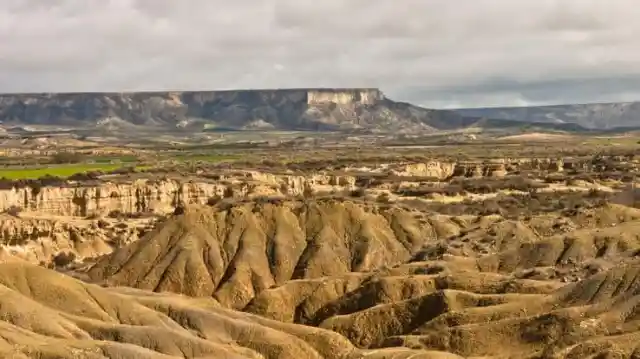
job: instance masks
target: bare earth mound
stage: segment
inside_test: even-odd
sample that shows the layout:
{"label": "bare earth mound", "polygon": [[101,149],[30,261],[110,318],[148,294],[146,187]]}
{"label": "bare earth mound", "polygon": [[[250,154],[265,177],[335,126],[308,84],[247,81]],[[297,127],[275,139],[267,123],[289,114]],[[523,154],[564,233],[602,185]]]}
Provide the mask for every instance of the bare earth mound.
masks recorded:
{"label": "bare earth mound", "polygon": [[[313,201],[252,201],[233,205],[189,206],[138,241],[100,259],[86,274],[91,280],[109,286],[126,286],[158,292],[172,292],[202,298],[190,300],[209,304],[218,310],[244,317],[237,310],[258,315],[265,322],[299,330],[322,330],[317,333],[339,333],[334,339],[346,344],[344,352],[374,354],[386,358],[401,354],[434,357],[584,358],[623,354],[629,356],[635,352],[635,273],[639,270],[634,258],[640,249],[639,210],[614,204],[559,216],[546,214],[515,221],[497,216],[449,216],[356,201],[330,199]],[[557,228],[568,228],[564,234],[557,234]]]}
{"label": "bare earth mound", "polygon": [[0,356],[6,358],[209,358],[383,358],[389,355],[398,358],[453,358],[457,357],[426,351],[410,351],[399,347],[382,352],[356,350],[344,337],[330,331],[300,325],[288,324],[222,308],[212,299],[195,299],[178,295],[158,294],[123,288],[105,288],[81,282],[50,270],[28,264],[6,263],[0,265]]}
{"label": "bare earth mound", "polygon": [[241,309],[259,292],[294,279],[320,278],[354,272],[365,273],[381,267],[395,265],[408,260],[429,240],[448,236],[458,231],[458,224],[399,209],[380,210],[348,202],[329,201],[323,202],[250,203],[226,209],[201,206],[187,207],[185,213],[169,219],[158,229],[130,246],[121,249],[98,262],[89,273],[90,278],[97,281],[106,280],[106,284],[129,286],[157,291],[169,291],[195,296],[212,296],[226,306]]}

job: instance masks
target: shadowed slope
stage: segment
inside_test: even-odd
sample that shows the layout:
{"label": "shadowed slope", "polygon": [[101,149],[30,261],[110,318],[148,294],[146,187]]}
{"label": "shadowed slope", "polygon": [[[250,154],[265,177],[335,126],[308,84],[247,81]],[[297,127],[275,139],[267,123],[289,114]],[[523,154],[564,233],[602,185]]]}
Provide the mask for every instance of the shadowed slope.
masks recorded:
{"label": "shadowed slope", "polygon": [[360,129],[395,132],[408,131],[430,131],[457,128],[467,125],[471,122],[452,111],[427,109],[405,103],[388,100],[378,89],[283,89],[175,92],[99,93],[22,94],[0,94],[0,121],[17,125],[31,124],[77,126],[108,129],[110,136],[115,131],[128,135],[142,129],[147,130],[161,129],[174,131],[186,128],[199,131],[212,127],[221,130],[261,129],[266,130],[347,130]]}
{"label": "shadowed slope", "polygon": [[[206,301],[208,310],[229,312],[228,307],[254,314],[252,321],[263,320],[291,334],[304,327],[350,340],[351,352],[383,358],[419,355],[426,358],[447,356],[509,358],[595,358],[599,355],[632,355],[636,350],[635,339],[640,330],[635,311],[638,302],[635,291],[638,266],[634,259],[640,248],[640,230],[637,210],[614,205],[559,218],[548,214],[527,220],[507,220],[499,216],[444,216],[361,202],[332,200],[254,202],[214,207],[189,206],[182,214],[171,217],[146,237],[101,259],[88,273],[93,280],[160,292],[176,292],[201,297],[190,301]],[[157,298],[170,298],[170,294],[148,293],[144,300],[153,301],[153,309],[162,312]],[[569,230],[552,233],[559,223]],[[140,293],[139,289],[116,289],[120,292]],[[316,343],[305,335],[304,343]]]}
{"label": "shadowed slope", "polygon": [[211,298],[191,298],[169,293],[159,294],[127,288],[104,288],[84,283],[47,269],[20,263],[0,263],[0,356],[4,358],[97,358],[142,358],[146,359],[193,358],[319,358],[387,358],[391,356],[399,358],[448,358],[447,354],[396,348],[380,353],[355,350],[348,340],[335,333],[316,328],[283,323],[248,314],[222,308]]}
{"label": "shadowed slope", "polygon": [[[170,291],[195,296],[213,296],[225,305],[241,309],[259,292],[292,279],[317,278],[354,272],[367,272],[383,266],[401,263],[411,258],[424,242],[437,236],[437,232],[424,216],[401,210],[394,209],[383,212],[349,202],[303,203],[294,202],[281,204],[245,204],[226,209],[203,207],[188,207],[185,213],[171,218],[158,229],[139,241],[121,249],[99,261],[89,272],[91,279],[103,280],[112,285],[122,285],[157,291]],[[450,231],[457,231],[458,227],[451,225]]]}

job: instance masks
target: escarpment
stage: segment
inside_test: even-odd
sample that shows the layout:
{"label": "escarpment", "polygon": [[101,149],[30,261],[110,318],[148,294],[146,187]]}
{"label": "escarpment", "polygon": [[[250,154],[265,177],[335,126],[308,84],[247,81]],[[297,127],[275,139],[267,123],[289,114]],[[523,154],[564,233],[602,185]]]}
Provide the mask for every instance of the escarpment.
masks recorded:
{"label": "escarpment", "polygon": [[599,163],[589,159],[548,159],[504,159],[485,162],[471,161],[445,161],[439,160],[411,163],[389,163],[366,169],[367,173],[362,174],[360,169],[347,168],[339,172],[327,170],[309,174],[273,173],[250,170],[236,170],[205,177],[188,177],[155,179],[151,176],[130,182],[112,181],[106,177],[94,183],[69,182],[64,186],[17,187],[0,189],[0,211],[18,208],[23,211],[31,211],[62,216],[99,216],[117,212],[125,214],[146,213],[166,214],[172,212],[177,206],[185,204],[206,204],[211,198],[277,196],[300,196],[309,193],[332,193],[353,190],[370,182],[361,180],[372,178],[383,180],[387,177],[411,186],[413,182],[425,179],[443,182],[455,177],[468,178],[498,178],[529,171],[541,174],[563,173],[577,170],[594,172],[615,171],[628,171],[635,163],[629,163],[623,168],[612,162]]}
{"label": "escarpment", "polygon": [[92,185],[72,184],[62,187],[29,187],[0,190],[0,209],[7,210],[17,208],[23,211],[32,211],[62,216],[77,216],[81,217],[107,215],[114,212],[125,214],[146,213],[168,214],[178,206],[188,204],[204,204],[212,198],[269,196],[276,195],[301,195],[308,188],[327,191],[349,189],[353,188],[355,179],[347,176],[318,175],[309,177],[288,175],[275,175],[251,171],[236,177],[225,177],[217,181],[202,179],[169,179],[157,180],[143,179],[128,183],[114,183],[108,182]]}
{"label": "escarpment", "polygon": [[184,129],[228,128],[232,129],[327,130],[347,130],[360,129],[380,131],[430,131],[440,127],[454,127],[463,122],[462,117],[451,111],[426,109],[408,104],[397,103],[388,99],[377,89],[278,89],[272,90],[247,90],[176,92],[32,94],[12,94],[0,95],[0,119],[3,123],[84,126],[95,126],[114,130],[122,127],[143,126],[147,128]]}
{"label": "escarpment", "polygon": [[158,219],[154,217],[122,220],[112,218],[90,219],[72,218],[56,216],[22,214],[18,217],[0,213],[0,262],[3,258],[10,258],[25,261],[29,263],[65,267],[75,262],[98,257],[112,252],[114,248],[119,248],[138,239],[154,227]]}

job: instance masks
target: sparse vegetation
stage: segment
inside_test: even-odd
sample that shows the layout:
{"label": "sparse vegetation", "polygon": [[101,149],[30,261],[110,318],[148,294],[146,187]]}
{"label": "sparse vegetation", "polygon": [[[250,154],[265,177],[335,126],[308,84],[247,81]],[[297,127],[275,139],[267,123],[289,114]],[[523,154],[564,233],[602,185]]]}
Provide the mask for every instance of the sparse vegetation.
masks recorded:
{"label": "sparse vegetation", "polygon": [[55,268],[62,268],[66,267],[72,263],[76,260],[76,254],[72,252],[60,252],[60,253],[56,255],[53,259],[53,263]]}
{"label": "sparse vegetation", "polygon": [[[35,178],[21,172],[0,180],[5,202],[0,261],[15,257],[77,277],[83,281],[20,264],[3,265],[0,275],[7,296],[41,302],[36,311],[53,334],[35,333],[64,348],[69,333],[55,329],[76,327],[74,308],[83,309],[82,333],[108,326],[114,336],[99,343],[102,352],[115,342],[129,340],[130,349],[161,338],[167,344],[143,349],[169,355],[239,355],[272,357],[316,355],[319,359],[354,355],[413,356],[413,348],[437,349],[471,357],[511,354],[531,358],[544,354],[554,358],[599,356],[618,345],[630,353],[637,331],[631,323],[637,277],[639,201],[632,183],[637,171],[630,147],[595,151],[580,145],[555,144],[511,146],[479,141],[451,146],[444,138],[415,140],[408,136],[401,141],[442,143],[441,147],[382,149],[378,145],[343,148],[301,146],[306,141],[232,146],[205,145],[191,150],[177,145],[164,148],[152,143],[129,152],[78,150],[83,158],[55,160],[47,155],[3,162],[5,171],[43,170]],[[5,306],[27,333],[38,327],[15,306]],[[145,324],[135,331],[111,318]],[[112,314],[108,319],[99,307],[84,305],[97,301]],[[153,322],[154,310],[164,319],[157,327]],[[269,343],[265,345],[253,334],[264,333]],[[151,288],[162,295],[143,294]],[[59,309],[52,297],[66,304]],[[111,285],[138,289],[112,289]],[[85,285],[85,280],[103,287]]]}
{"label": "sparse vegetation", "polygon": [[81,165],[55,166],[35,168],[24,168],[0,169],[0,177],[12,180],[29,179],[37,179],[45,176],[66,177],[72,176],[84,172],[98,171],[109,172],[118,169],[120,165],[87,165],[83,164]]}
{"label": "sparse vegetation", "polygon": [[75,152],[60,151],[51,156],[51,162],[55,164],[76,164],[82,162],[86,158],[82,154]]}

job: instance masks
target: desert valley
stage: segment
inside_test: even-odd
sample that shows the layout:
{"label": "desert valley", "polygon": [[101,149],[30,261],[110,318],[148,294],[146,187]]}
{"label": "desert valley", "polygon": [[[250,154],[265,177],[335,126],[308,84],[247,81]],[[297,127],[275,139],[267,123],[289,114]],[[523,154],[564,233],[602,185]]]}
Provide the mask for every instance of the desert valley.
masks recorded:
{"label": "desert valley", "polygon": [[640,295],[640,204],[635,178],[640,166],[638,137],[633,128],[483,117],[463,111],[430,110],[388,99],[379,90],[340,90],[314,89],[190,93],[0,95],[2,134],[0,141],[0,356],[4,358],[296,358],[423,358],[427,359],[482,358],[640,358],[640,323],[636,317]]}

